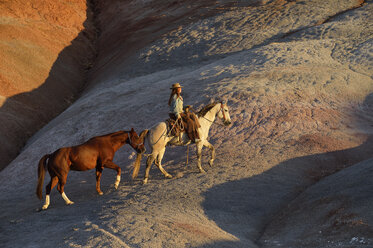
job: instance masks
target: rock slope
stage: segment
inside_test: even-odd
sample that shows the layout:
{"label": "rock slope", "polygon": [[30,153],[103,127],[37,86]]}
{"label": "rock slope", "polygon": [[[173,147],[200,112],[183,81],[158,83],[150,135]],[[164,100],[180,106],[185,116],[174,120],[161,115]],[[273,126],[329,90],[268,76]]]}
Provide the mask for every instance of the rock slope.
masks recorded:
{"label": "rock slope", "polygon": [[0,169],[9,164],[16,156],[29,138],[38,130],[73,102],[85,83],[85,75],[86,69],[90,68],[95,52],[93,44],[96,34],[96,30],[92,23],[93,14],[87,6],[86,1],[81,0],[65,1],[34,0],[30,1],[7,1],[0,2],[1,33],[0,40],[0,71],[0,120],[2,124],[0,128]]}
{"label": "rock slope", "polygon": [[[0,175],[0,192],[2,205],[0,241],[6,247],[26,246],[47,247],[261,247],[367,247],[373,246],[372,225],[371,170],[373,119],[372,34],[372,1],[319,1],[206,1],[205,6],[188,1],[109,1],[101,4],[98,20],[102,32],[98,40],[98,58],[90,73],[89,86],[78,100],[30,139],[24,150]],[[102,180],[103,197],[95,194],[94,172],[70,172],[65,191],[75,204],[67,207],[57,192],[53,190],[50,210],[36,213],[41,204],[33,193],[36,182],[36,165],[41,156],[60,147],[78,144],[93,136],[133,127],[139,132],[167,118],[169,86],[177,81],[184,85],[184,102],[198,109],[211,101],[227,98],[233,124],[228,128],[213,125],[209,140],[217,148],[217,158],[212,168],[207,166],[208,150],[203,152],[206,174],[199,174],[195,164],[194,147],[190,148],[190,165],[185,165],[186,147],[168,147],[163,162],[164,168],[175,177],[167,181],[155,167],[151,171],[149,184],[143,186],[140,179],[130,180],[133,152],[128,146],[117,152],[115,162],[122,167],[122,181],[117,191],[113,187],[115,173],[105,169]],[[140,175],[144,172],[144,160]]]}

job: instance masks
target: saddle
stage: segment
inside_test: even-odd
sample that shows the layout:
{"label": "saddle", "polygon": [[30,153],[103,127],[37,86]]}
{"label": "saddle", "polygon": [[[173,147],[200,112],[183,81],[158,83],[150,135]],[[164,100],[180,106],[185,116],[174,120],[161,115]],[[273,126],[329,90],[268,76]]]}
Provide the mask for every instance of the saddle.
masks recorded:
{"label": "saddle", "polygon": [[190,107],[189,105],[184,108],[184,112],[180,114],[181,118],[177,119],[175,115],[172,113],[169,114],[170,118],[166,120],[166,123],[168,123],[168,129],[171,135],[173,136],[180,137],[182,132],[186,132],[188,136],[191,141],[195,142],[195,139],[199,139],[200,138],[197,130],[200,126],[200,125],[197,118],[194,113],[193,113],[189,111]]}
{"label": "saddle", "polygon": [[181,133],[185,131],[185,128],[186,124],[184,120],[183,122],[183,118],[179,119],[177,119],[175,115],[173,113],[169,113],[169,116],[170,118],[166,120],[167,126],[168,126],[169,134],[172,136],[176,136],[176,137],[180,136]]}

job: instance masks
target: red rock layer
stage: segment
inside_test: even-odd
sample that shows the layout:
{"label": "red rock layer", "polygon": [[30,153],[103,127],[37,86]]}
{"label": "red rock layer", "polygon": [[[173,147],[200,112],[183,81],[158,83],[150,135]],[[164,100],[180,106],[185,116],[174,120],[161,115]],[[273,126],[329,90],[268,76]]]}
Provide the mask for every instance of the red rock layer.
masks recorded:
{"label": "red rock layer", "polygon": [[41,0],[22,1],[18,0],[5,0],[0,3],[0,97],[0,169],[4,167],[15,157],[29,137],[50,120],[68,106],[85,83],[85,70],[90,67],[94,50],[93,43],[96,33],[91,21],[93,15],[90,11],[85,0],[73,0],[63,1]]}

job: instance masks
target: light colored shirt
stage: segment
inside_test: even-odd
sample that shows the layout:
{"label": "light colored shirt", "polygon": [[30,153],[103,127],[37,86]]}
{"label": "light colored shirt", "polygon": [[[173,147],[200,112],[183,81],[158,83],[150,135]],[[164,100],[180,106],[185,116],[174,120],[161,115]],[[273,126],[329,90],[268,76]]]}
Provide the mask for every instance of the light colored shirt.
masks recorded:
{"label": "light colored shirt", "polygon": [[183,99],[180,95],[180,97],[177,97],[177,94],[174,94],[172,100],[170,107],[170,112],[174,114],[178,117],[179,117],[180,113],[184,112],[183,111]]}

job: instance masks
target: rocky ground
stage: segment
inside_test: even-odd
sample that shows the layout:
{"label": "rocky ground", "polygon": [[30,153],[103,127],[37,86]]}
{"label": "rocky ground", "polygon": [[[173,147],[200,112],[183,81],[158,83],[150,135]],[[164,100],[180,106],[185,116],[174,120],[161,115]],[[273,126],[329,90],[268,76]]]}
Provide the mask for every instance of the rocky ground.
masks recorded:
{"label": "rocky ground", "polygon": [[1,30],[0,35],[0,120],[1,124],[0,129],[0,170],[9,164],[17,155],[31,136],[37,131],[65,109],[74,101],[86,82],[86,70],[92,66],[92,61],[96,55],[94,43],[97,31],[93,24],[93,13],[87,5],[86,1],[80,0],[60,1],[40,0],[21,1],[17,0],[5,0],[0,3]]}
{"label": "rocky ground", "polygon": [[[190,1],[135,1],[104,1],[95,6],[100,10],[96,20],[100,33],[97,42],[97,59],[89,74],[88,86],[79,99],[31,138],[19,156],[0,173],[1,212],[0,241],[5,247],[285,247],[373,247],[372,185],[373,83],[373,42],[372,1],[284,1],[204,1],[203,5]],[[176,81],[183,85],[184,102],[198,109],[212,101],[227,98],[233,123],[230,127],[212,126],[209,139],[218,151],[214,167],[208,167],[208,149],[203,152],[205,174],[198,173],[193,145],[190,149],[189,165],[186,165],[186,147],[168,147],[163,162],[164,168],[175,177],[166,180],[156,167],[151,170],[149,183],[142,186],[145,159],[138,179],[131,180],[133,150],[126,146],[117,152],[115,162],[122,167],[122,181],[118,189],[114,190],[115,173],[105,169],[102,180],[103,197],[95,193],[95,172],[70,172],[65,191],[75,205],[67,206],[55,189],[52,193],[50,209],[37,212],[42,204],[35,196],[37,164],[41,156],[63,146],[79,144],[94,136],[133,127],[139,132],[167,118],[169,86]]]}

